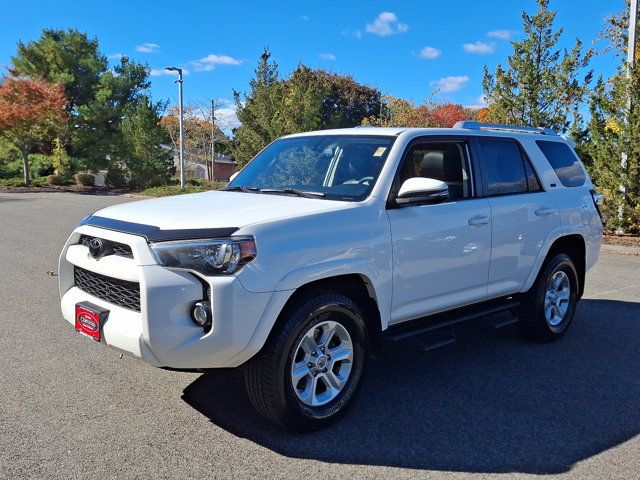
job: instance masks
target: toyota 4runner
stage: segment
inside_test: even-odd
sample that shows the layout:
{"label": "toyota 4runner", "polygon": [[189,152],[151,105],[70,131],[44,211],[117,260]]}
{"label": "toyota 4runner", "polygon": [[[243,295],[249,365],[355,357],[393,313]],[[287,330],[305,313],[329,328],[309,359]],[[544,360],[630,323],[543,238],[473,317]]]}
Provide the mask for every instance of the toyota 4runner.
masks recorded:
{"label": "toyota 4runner", "polygon": [[514,312],[525,335],[540,341],[556,340],[568,330],[584,288],[585,273],[598,259],[602,230],[598,196],[570,141],[546,129],[483,124],[466,120],[449,129],[357,128],[295,134],[273,141],[243,168],[224,190],[128,203],[106,208],[84,218],[69,238],[60,255],[59,284],[63,317],[80,333],[158,367],[201,369],[244,366],[247,392],[257,410],[281,426],[304,431],[320,428],[342,416],[356,393],[370,352],[385,338],[395,339],[445,328],[457,322],[497,312]]}

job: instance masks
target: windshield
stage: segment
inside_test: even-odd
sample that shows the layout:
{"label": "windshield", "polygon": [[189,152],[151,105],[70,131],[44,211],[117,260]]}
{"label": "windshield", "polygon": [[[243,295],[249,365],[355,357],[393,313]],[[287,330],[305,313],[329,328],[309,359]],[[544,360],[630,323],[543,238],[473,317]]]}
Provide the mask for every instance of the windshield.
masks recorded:
{"label": "windshield", "polygon": [[268,146],[249,163],[228,186],[227,190],[249,191],[280,194],[289,194],[336,200],[362,200],[368,195],[376,181],[396,137],[379,136],[343,135],[323,135],[278,139]]}

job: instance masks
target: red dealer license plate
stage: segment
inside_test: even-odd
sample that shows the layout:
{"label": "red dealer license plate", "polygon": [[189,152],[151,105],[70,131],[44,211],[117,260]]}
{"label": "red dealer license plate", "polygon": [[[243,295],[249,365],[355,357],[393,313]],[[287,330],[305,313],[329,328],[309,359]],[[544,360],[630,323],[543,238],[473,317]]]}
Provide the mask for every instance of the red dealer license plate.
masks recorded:
{"label": "red dealer license plate", "polygon": [[101,341],[101,328],[108,315],[109,311],[103,308],[89,302],[81,302],[75,305],[75,330],[97,341]]}

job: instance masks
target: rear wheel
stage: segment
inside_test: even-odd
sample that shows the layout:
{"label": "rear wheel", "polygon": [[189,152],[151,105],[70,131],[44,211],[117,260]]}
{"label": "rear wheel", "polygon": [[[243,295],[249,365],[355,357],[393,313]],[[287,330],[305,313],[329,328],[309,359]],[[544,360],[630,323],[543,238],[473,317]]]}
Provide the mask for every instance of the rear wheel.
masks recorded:
{"label": "rear wheel", "polygon": [[358,388],[365,364],[367,339],[362,310],[352,299],[337,292],[314,290],[301,295],[284,311],[278,329],[274,331],[261,351],[247,364],[245,376],[247,391],[253,404],[260,413],[282,427],[299,431],[309,431],[323,428],[342,416],[351,402]]}
{"label": "rear wheel", "polygon": [[539,341],[552,341],[562,336],[568,328],[573,318],[577,304],[579,287],[577,273],[572,260],[567,254],[558,254],[547,261],[531,289],[523,295],[520,314],[522,330],[530,337]]}

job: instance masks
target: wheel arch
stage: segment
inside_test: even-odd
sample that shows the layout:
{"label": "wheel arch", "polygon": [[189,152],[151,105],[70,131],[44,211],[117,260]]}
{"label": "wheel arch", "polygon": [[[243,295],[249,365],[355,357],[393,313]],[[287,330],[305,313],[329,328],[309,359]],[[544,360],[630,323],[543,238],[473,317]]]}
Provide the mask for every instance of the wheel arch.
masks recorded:
{"label": "wheel arch", "polygon": [[271,331],[276,330],[288,308],[301,296],[313,290],[329,290],[344,294],[356,302],[363,309],[364,319],[367,329],[372,341],[377,342],[380,338],[382,330],[382,324],[377,292],[371,279],[366,275],[362,273],[352,273],[346,274],[330,276],[315,280],[301,285],[295,289],[281,310]]}
{"label": "wheel arch", "polygon": [[581,233],[575,232],[568,232],[557,236],[552,241],[547,243],[548,247],[545,252],[541,254],[537,263],[537,267],[532,273],[525,284],[523,291],[529,290],[534,283],[541,270],[549,259],[558,254],[563,253],[571,257],[578,275],[578,296],[581,297],[584,291],[586,271],[586,242],[584,237]]}

